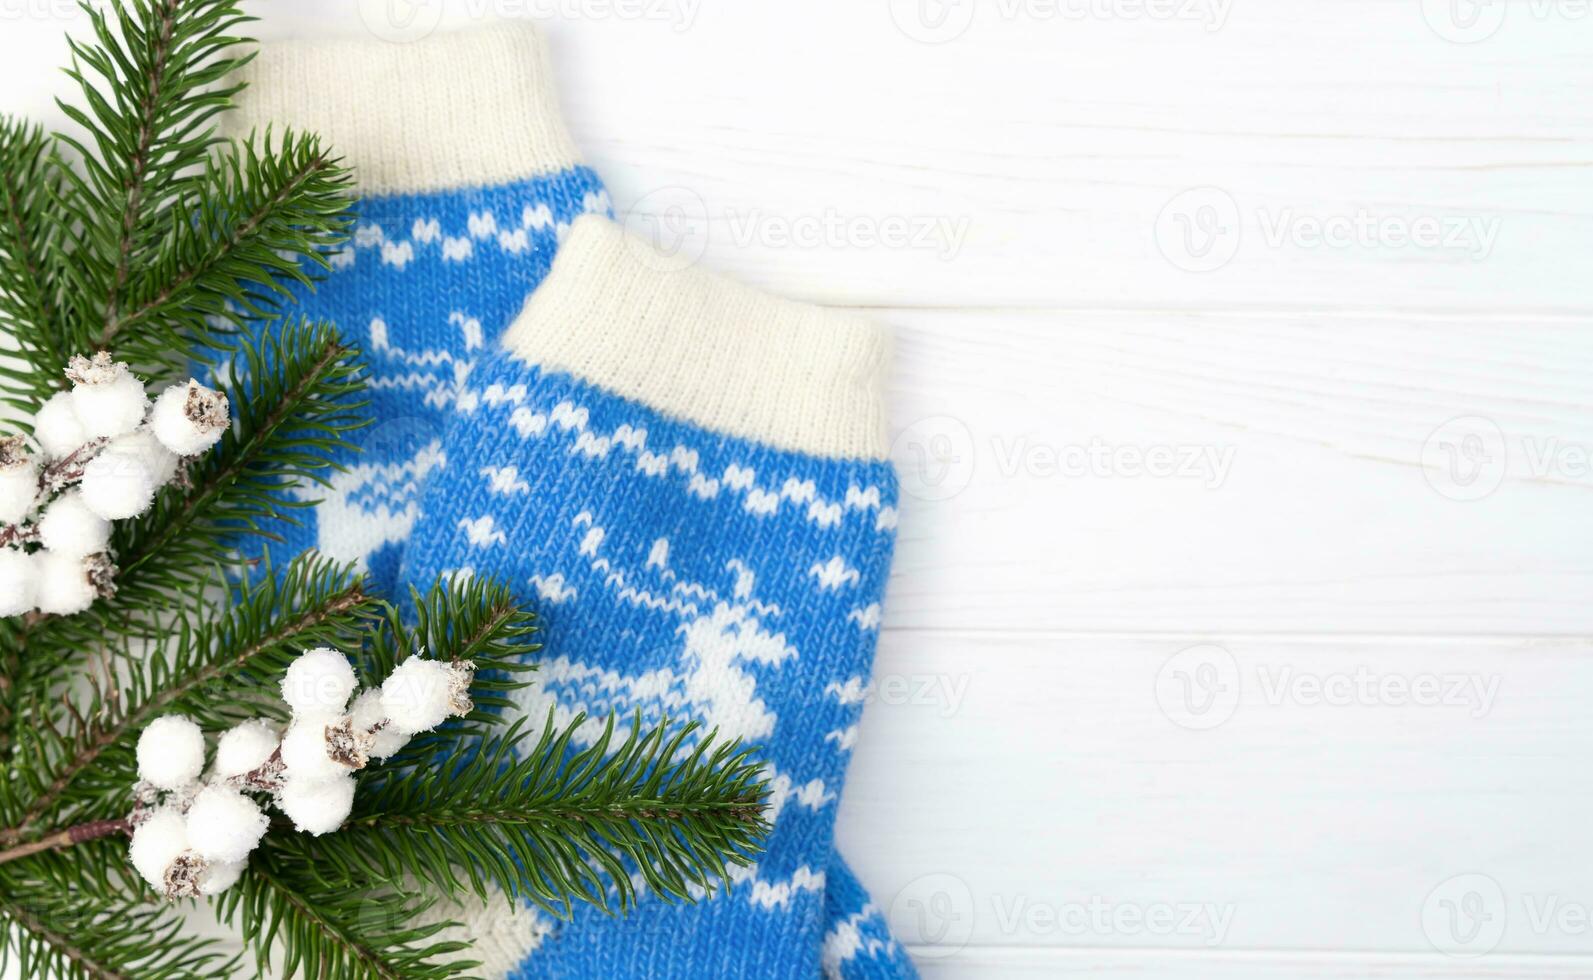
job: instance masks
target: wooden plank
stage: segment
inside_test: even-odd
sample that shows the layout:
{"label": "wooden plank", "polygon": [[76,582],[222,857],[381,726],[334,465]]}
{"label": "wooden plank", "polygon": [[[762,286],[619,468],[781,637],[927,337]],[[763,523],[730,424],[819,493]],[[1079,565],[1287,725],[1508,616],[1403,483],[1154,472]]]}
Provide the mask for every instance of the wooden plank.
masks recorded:
{"label": "wooden plank", "polygon": [[[1593,112],[1573,95],[1593,81],[1584,23],[1519,15],[1485,44],[1454,45],[1434,34],[1415,4],[1284,2],[1228,5],[1220,30],[1192,19],[1122,15],[1050,17],[1039,4],[955,3],[921,6],[972,10],[970,29],[952,42],[925,46],[906,36],[915,3],[880,4],[866,17],[849,0],[827,0],[774,16],[758,5],[704,5],[688,30],[658,22],[558,24],[567,103],[576,135],[614,186],[617,203],[664,227],[684,216],[705,230],[707,261],[778,290],[827,302],[865,305],[1100,306],[1587,310],[1591,299],[1576,265],[1593,240],[1593,186],[1586,180]],[[1355,222],[1436,222],[1459,233],[1452,247],[1415,247],[1381,232],[1346,248],[1313,242],[1312,222]],[[785,242],[778,232],[831,216],[858,220],[866,231],[896,218],[934,231],[923,248],[869,246],[859,234],[826,235],[812,246]],[[1233,258],[1210,273],[1184,247],[1186,225],[1194,248]]]}
{"label": "wooden plank", "polygon": [[1436,955],[1404,956],[1339,954],[1189,953],[1142,951],[971,948],[946,959],[920,957],[917,964],[923,980],[970,977],[986,980],[1022,980],[1063,977],[1095,977],[1197,980],[1367,980],[1371,978],[1431,978],[1435,980],[1525,980],[1530,977],[1569,980],[1593,976],[1593,967],[1582,957],[1492,957],[1470,961]]}
{"label": "wooden plank", "polygon": [[1588,634],[1593,628],[1593,495],[1593,322],[1559,319],[1258,314],[1164,314],[1086,311],[1023,314],[881,311],[899,339],[891,408],[904,494],[896,573],[885,608],[889,625],[914,628]]}
{"label": "wooden plank", "polygon": [[1437,639],[1361,640],[1338,637],[1086,636],[886,631],[842,806],[839,843],[904,942],[948,951],[987,946],[1432,953],[1437,949],[1493,955],[1593,955],[1593,844],[1586,831],[1593,813],[1586,703],[1593,694],[1593,641]]}
{"label": "wooden plank", "polygon": [[[1497,34],[1476,45],[1446,42],[1415,3],[1177,0],[1192,16],[1146,14],[1141,0],[950,0],[941,7],[974,12],[966,31],[946,44],[920,44],[915,0],[860,8],[849,0],[820,0],[790,8],[680,0],[464,0],[449,5],[436,29],[458,29],[506,16],[546,15],[572,130],[637,226],[705,251],[705,262],[781,292],[828,303],[879,306],[981,306],[1591,311],[1593,302],[1581,264],[1593,243],[1593,110],[1582,96],[1593,82],[1585,41],[1593,21],[1575,19],[1572,4],[1516,4]],[[0,109],[50,114],[50,95],[63,91],[60,3],[30,0],[47,15],[15,18],[0,35],[0,57],[19,68]],[[349,34],[407,39],[442,5],[282,3],[262,7],[261,36]],[[387,22],[385,10],[419,12],[416,24]],[[1205,273],[1197,269],[1232,251],[1231,260]],[[1422,245],[1429,224],[1445,240]]]}

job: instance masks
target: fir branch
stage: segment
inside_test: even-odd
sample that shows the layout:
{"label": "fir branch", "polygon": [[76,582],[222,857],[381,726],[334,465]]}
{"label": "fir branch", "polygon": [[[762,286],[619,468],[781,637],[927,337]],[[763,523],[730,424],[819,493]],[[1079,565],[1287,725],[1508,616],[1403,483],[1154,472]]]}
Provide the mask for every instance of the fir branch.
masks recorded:
{"label": "fir branch", "polygon": [[323,473],[332,467],[331,454],[346,434],[367,424],[364,401],[355,400],[363,390],[359,351],[345,345],[330,326],[300,322],[246,340],[226,372],[234,381],[219,384],[234,410],[235,427],[192,476],[190,490],[175,497],[166,497],[134,527],[133,541],[123,548],[121,590],[128,589],[127,577],[156,562],[174,572],[220,557],[227,547],[225,535],[258,530],[263,520],[283,518],[283,491],[302,482],[324,482]]}
{"label": "fir branch", "polygon": [[54,145],[41,129],[0,116],[0,329],[12,337],[26,363],[26,370],[0,369],[0,382],[9,394],[7,400],[17,401],[13,393],[18,387],[26,395],[20,403],[25,409],[34,407],[52,387],[49,377],[65,364],[68,355],[54,344],[59,330],[56,296],[58,226],[52,219],[49,203],[60,184],[55,174]]}
{"label": "fir branch", "polygon": [[0,865],[20,860],[49,851],[57,851],[107,837],[129,834],[131,830],[129,821],[122,819],[92,821],[67,828],[26,844],[17,845],[0,852]]}
{"label": "fir branch", "polygon": [[[8,897],[0,896],[0,920],[9,919],[33,937],[38,946],[29,945],[20,937],[12,941],[15,945],[15,953],[21,961],[20,970],[27,975],[54,973],[74,974],[96,980],[133,980],[131,975],[115,971],[88,951],[86,945],[65,931],[53,927],[36,911]],[[8,943],[7,953],[13,952]],[[55,962],[45,966],[53,958]],[[1,966],[5,957],[0,957]]]}
{"label": "fir branch", "polygon": [[209,160],[179,210],[193,219],[175,224],[126,291],[126,310],[107,324],[98,341],[104,347],[135,325],[145,329],[121,341],[119,350],[134,361],[155,361],[168,351],[182,351],[193,339],[213,345],[226,342],[206,318],[215,317],[241,326],[247,318],[274,316],[270,303],[289,300],[288,284],[311,285],[314,273],[327,268],[326,253],[346,238],[350,173],[327,156],[314,136],[286,134],[278,147],[269,133],[225,149]]}
{"label": "fir branch", "polygon": [[[149,46],[150,63],[145,75],[137,80],[146,82],[148,87],[141,100],[137,142],[127,161],[129,173],[123,186],[124,196],[113,279],[106,301],[105,323],[97,347],[105,348],[115,335],[120,294],[130,269],[136,232],[142,207],[152,148],[156,134],[157,111],[165,94],[161,88],[171,56],[180,0],[158,0],[160,7],[151,8],[158,25],[153,42]],[[108,32],[101,29],[101,38],[108,38]]]}
{"label": "fir branch", "polygon": [[0,868],[0,973],[15,965],[19,976],[58,978],[64,980],[227,980],[237,975],[237,959],[224,959],[212,941],[196,938],[173,906],[146,904],[127,883],[102,872],[111,862],[125,862],[125,847],[102,841],[64,853],[40,855]]}
{"label": "fir branch", "polygon": [[532,639],[537,630],[535,615],[522,609],[506,584],[490,579],[439,580],[424,595],[412,588],[406,613],[392,605],[368,639],[359,666],[365,683],[373,686],[383,681],[402,660],[422,650],[435,659],[473,662],[474,680],[470,692],[474,707],[471,713],[435,732],[418,735],[401,751],[395,762],[424,758],[440,743],[453,744],[488,736],[501,722],[500,712],[513,703],[506,696],[530,683],[519,679],[536,668],[527,658],[541,648]]}
{"label": "fir branch", "polygon": [[299,323],[248,340],[235,355],[229,373],[233,382],[221,385],[234,410],[234,427],[190,475],[189,486],[168,489],[144,517],[118,524],[113,542],[120,566],[116,595],[75,617],[47,617],[19,627],[4,644],[18,658],[10,692],[0,690],[0,716],[12,722],[0,735],[0,749],[20,725],[19,707],[28,697],[46,694],[62,665],[104,645],[107,638],[146,639],[158,635],[172,595],[206,586],[216,578],[215,563],[225,561],[235,535],[261,532],[265,521],[280,518],[306,504],[284,499],[287,487],[320,480],[330,465],[329,454],[348,432],[364,424],[359,357],[326,325]]}
{"label": "fir branch", "polygon": [[[247,61],[230,31],[247,21],[236,0],[119,0],[108,12],[86,4],[94,38],[70,43],[82,105],[61,107],[88,135],[51,137],[0,119],[0,327],[16,333],[18,359],[0,357],[0,397],[31,408],[59,387],[65,357],[109,345],[132,363],[173,368],[205,347],[231,356],[217,372],[235,423],[213,454],[191,463],[142,518],[119,523],[111,543],[120,567],[116,594],[77,616],[0,621],[0,829],[0,936],[0,966],[14,955],[27,972],[80,977],[227,977],[237,969],[185,934],[170,908],[142,904],[148,888],[113,838],[125,831],[139,735],[159,715],[182,712],[212,730],[249,717],[284,718],[276,681],[303,646],[327,645],[355,651],[360,675],[371,685],[415,653],[474,664],[473,712],[421,737],[360,777],[355,809],[342,832],[315,839],[277,827],[255,852],[240,884],[215,900],[218,916],[241,925],[265,970],[280,943],[287,975],[429,979],[455,976],[473,964],[452,961],[468,944],[439,938],[454,923],[412,924],[434,904],[408,889],[414,875],[443,893],[500,891],[565,916],[576,899],[627,908],[643,886],[667,899],[691,899],[751,860],[765,831],[766,788],[747,749],[668,724],[616,738],[613,719],[584,750],[585,718],[558,729],[551,715],[534,745],[521,723],[493,736],[526,670],[535,623],[500,583],[440,582],[399,610],[368,597],[350,570],[311,557],[229,581],[222,570],[240,533],[272,537],[271,527],[309,505],[351,430],[363,424],[363,368],[329,326],[288,322],[251,330],[297,287],[311,286],[348,230],[348,174],[314,137],[264,134],[236,146],[215,137],[212,122],[240,89],[226,78]],[[45,899],[80,915],[69,929],[39,911]]]}
{"label": "fir branch", "polygon": [[261,974],[270,972],[273,945],[280,942],[283,953],[281,975],[380,980],[441,980],[459,975],[477,964],[457,957],[470,947],[464,942],[438,940],[438,934],[457,923],[416,924],[419,917],[433,905],[435,900],[403,895],[388,885],[365,882],[330,882],[299,855],[266,846],[255,854],[240,886],[224,893],[217,906],[218,919],[227,924],[239,923],[254,948]]}
{"label": "fir branch", "polygon": [[142,728],[161,714],[181,712],[217,724],[249,717],[269,708],[262,700],[263,691],[303,646],[348,644],[377,605],[347,569],[313,558],[302,558],[278,575],[269,569],[248,586],[239,588],[222,613],[178,614],[168,634],[134,666],[113,699],[96,689],[81,710],[74,710],[65,735],[48,728],[18,741],[25,782],[34,789],[17,826],[0,833],[0,841],[25,840],[44,818],[66,808],[73,817],[108,817],[125,805],[126,791],[137,780],[133,751]]}
{"label": "fir branch", "polygon": [[749,749],[700,734],[699,726],[663,724],[644,731],[639,715],[618,747],[612,717],[592,745],[575,752],[570,745],[587,722],[584,715],[559,729],[550,713],[539,740],[528,746],[523,720],[487,742],[460,764],[440,754],[425,765],[375,770],[364,778],[353,815],[340,833],[322,838],[285,840],[281,846],[300,849],[311,862],[351,880],[391,880],[412,873],[450,896],[467,887],[486,900],[489,882],[505,894],[524,896],[551,913],[566,918],[575,899],[624,911],[636,901],[633,868],[649,888],[667,899],[691,900],[693,890],[731,881],[730,866],[748,865],[769,825],[763,816],[767,791]]}
{"label": "fir branch", "polygon": [[200,169],[216,140],[209,122],[229,104],[238,87],[219,83],[249,59],[228,53],[239,42],[229,32],[248,21],[234,0],[125,0],[109,12],[84,2],[96,44],[69,39],[73,62],[67,73],[78,83],[83,108],[60,100],[59,108],[85,131],[96,152],[73,136],[57,137],[79,152],[78,168],[62,170],[73,192],[72,212],[82,219],[75,251],[84,291],[103,300],[97,325],[81,324],[82,340],[99,339],[102,347],[117,334],[132,274],[173,224],[187,219],[177,208],[193,171]]}

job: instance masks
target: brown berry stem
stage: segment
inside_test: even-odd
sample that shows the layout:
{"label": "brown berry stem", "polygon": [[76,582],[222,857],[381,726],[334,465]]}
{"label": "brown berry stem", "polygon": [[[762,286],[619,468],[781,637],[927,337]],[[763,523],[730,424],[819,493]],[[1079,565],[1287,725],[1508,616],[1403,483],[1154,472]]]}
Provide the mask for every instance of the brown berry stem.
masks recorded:
{"label": "brown berry stem", "polygon": [[124,835],[130,832],[130,824],[126,819],[94,821],[74,826],[26,844],[22,844],[0,852],[0,865],[44,852],[63,849],[91,841],[117,835]]}

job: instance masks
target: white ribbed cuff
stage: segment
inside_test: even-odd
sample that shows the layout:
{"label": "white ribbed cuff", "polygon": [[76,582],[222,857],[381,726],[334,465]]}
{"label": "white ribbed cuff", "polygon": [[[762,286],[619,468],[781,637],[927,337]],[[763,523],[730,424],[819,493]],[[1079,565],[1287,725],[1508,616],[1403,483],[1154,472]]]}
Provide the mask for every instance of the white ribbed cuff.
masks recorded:
{"label": "white ribbed cuff", "polygon": [[546,369],[562,372],[708,429],[811,455],[852,459],[885,459],[883,389],[890,348],[885,333],[866,319],[773,297],[693,268],[674,269],[647,244],[604,217],[588,215],[576,219],[543,284],[534,292],[502,341],[509,354]]}
{"label": "white ribbed cuff", "polygon": [[498,184],[566,170],[581,163],[557,107],[549,56],[543,36],[533,24],[521,20],[402,45],[362,40],[289,41],[264,45],[238,79],[249,84],[225,124],[233,136],[269,126],[319,133],[328,148],[353,168],[359,192],[369,195],[425,192]]}

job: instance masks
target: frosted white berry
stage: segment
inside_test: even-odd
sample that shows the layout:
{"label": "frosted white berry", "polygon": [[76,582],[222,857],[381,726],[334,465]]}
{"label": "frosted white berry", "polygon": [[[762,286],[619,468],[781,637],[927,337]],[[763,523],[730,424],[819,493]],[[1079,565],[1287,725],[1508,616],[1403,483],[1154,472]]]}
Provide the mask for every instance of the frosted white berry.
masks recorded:
{"label": "frosted white berry", "polygon": [[38,469],[35,461],[28,452],[24,440],[18,436],[0,438],[0,524],[20,524],[32,508],[38,496]]}
{"label": "frosted white berry", "polygon": [[129,372],[125,365],[112,361],[108,353],[102,352],[91,358],[73,357],[67,371],[68,378],[73,381],[72,402],[77,417],[88,438],[111,438],[132,431],[143,422],[149,404],[143,382]]}
{"label": "frosted white berry", "polygon": [[34,610],[36,602],[39,572],[34,558],[15,548],[0,548],[0,617],[18,616]]}
{"label": "frosted white berry", "polygon": [[166,873],[180,856],[188,850],[187,824],[183,816],[173,808],[163,807],[147,817],[133,832],[129,850],[131,862],[142,878],[158,891],[164,893]]}
{"label": "frosted white berry", "polygon": [[148,467],[158,488],[170,482],[176,473],[179,463],[177,455],[163,445],[146,425],[109,441],[105,452],[124,452],[139,457]]}
{"label": "frosted white berry", "polygon": [[336,831],[351,814],[355,791],[355,779],[351,774],[328,780],[311,780],[290,777],[282,788],[277,805],[294,823],[298,830],[317,836]]}
{"label": "frosted white berry", "polygon": [[33,431],[35,439],[46,456],[52,458],[61,458],[69,455],[90,440],[76,414],[71,392],[59,392],[48,400],[35,415],[33,422]]}
{"label": "frosted white berry", "polygon": [[85,465],[80,487],[84,502],[95,513],[108,520],[119,520],[138,516],[149,509],[159,484],[154,466],[142,453],[106,450]]}
{"label": "frosted white berry", "polygon": [[280,738],[275,728],[266,721],[254,720],[239,724],[222,735],[218,742],[213,768],[216,776],[223,778],[244,775],[254,771],[267,762],[280,745]]}
{"label": "frosted white berry", "polygon": [[151,722],[140,735],[136,751],[139,777],[159,789],[177,790],[199,779],[204,763],[206,741],[198,725],[184,716],[168,715]]}
{"label": "frosted white berry", "polygon": [[188,837],[190,847],[209,862],[228,863],[243,861],[259,843],[269,827],[269,820],[256,801],[231,788],[213,785],[202,790],[194,799],[188,811]]}
{"label": "frosted white berry", "polygon": [[80,491],[74,489],[61,494],[46,509],[37,524],[41,544],[50,551],[79,558],[106,550],[111,532],[110,522],[91,511],[84,502]]}
{"label": "frosted white berry", "polygon": [[198,890],[201,896],[214,896],[232,887],[240,878],[247,865],[246,859],[235,862],[208,862],[198,881]]}
{"label": "frosted white berry", "polygon": [[56,615],[72,615],[88,609],[97,597],[97,591],[89,576],[88,562],[82,558],[43,550],[33,556],[34,569],[37,574],[35,601],[41,612]]}
{"label": "frosted white berry", "polygon": [[178,456],[192,456],[203,452],[215,445],[227,428],[229,419],[227,400],[225,396],[190,379],[187,383],[166,389],[156,400],[151,419],[151,428],[161,443]]}
{"label": "frosted white berry", "polygon": [[333,758],[327,735],[329,725],[327,719],[317,717],[297,720],[286,732],[281,742],[281,756],[289,780],[326,780],[348,774],[352,769]]}
{"label": "frosted white berry", "polygon": [[352,666],[343,654],[331,648],[317,648],[304,653],[291,664],[285,674],[281,686],[282,699],[297,713],[322,717],[341,715],[358,684]]}
{"label": "frosted white berry", "polygon": [[395,754],[407,744],[411,736],[387,723],[387,716],[381,705],[381,689],[371,688],[360,693],[351,706],[350,715],[353,728],[357,731],[373,732],[373,738],[369,754],[372,759],[383,760]]}
{"label": "frosted white berry", "polygon": [[473,678],[473,664],[427,660],[415,655],[397,666],[382,685],[380,706],[392,727],[405,734],[412,735],[434,729],[449,717],[467,714],[472,706],[468,691]]}

